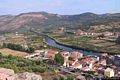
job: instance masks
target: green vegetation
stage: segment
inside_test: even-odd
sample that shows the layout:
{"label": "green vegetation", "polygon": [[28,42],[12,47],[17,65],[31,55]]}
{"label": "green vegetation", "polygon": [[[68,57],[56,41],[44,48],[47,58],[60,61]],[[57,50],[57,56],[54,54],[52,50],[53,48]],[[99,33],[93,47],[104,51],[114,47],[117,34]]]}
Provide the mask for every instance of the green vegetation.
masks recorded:
{"label": "green vegetation", "polygon": [[120,37],[118,37],[116,41],[117,44],[120,44]]}
{"label": "green vegetation", "polygon": [[46,71],[52,71],[54,70],[46,65],[47,64],[42,63],[42,61],[38,60],[30,60],[19,57],[13,56],[12,55],[4,56],[0,53],[0,67],[2,67],[12,69],[16,72],[27,72],[25,71],[31,72],[35,72],[42,73]]}
{"label": "green vegetation", "polygon": [[45,48],[50,49],[61,50],[59,49],[48,45],[43,41],[43,37],[34,33],[36,35],[28,37],[30,38],[28,42],[29,42],[29,46],[31,46],[35,48],[36,49],[47,49]]}
{"label": "green vegetation", "polygon": [[73,59],[70,57],[67,59],[71,61]]}
{"label": "green vegetation", "polygon": [[72,75],[68,75],[67,78],[67,80],[74,80],[74,77],[76,76]]}
{"label": "green vegetation", "polygon": [[13,49],[14,50],[21,51],[25,52],[32,53],[34,52],[34,48],[30,47],[26,49],[27,48],[25,48],[19,44],[7,43],[3,43],[3,47],[6,48]]}
{"label": "green vegetation", "polygon": [[63,65],[64,63],[64,57],[59,53],[55,55],[55,60],[58,65]]}
{"label": "green vegetation", "polygon": [[32,36],[31,39],[31,41],[41,41],[42,39],[42,37],[38,36]]}
{"label": "green vegetation", "polygon": [[27,42],[28,45],[34,47],[36,49],[43,49],[44,48],[44,44],[42,36],[38,35],[34,34],[36,33],[31,33],[34,35],[29,35]]}
{"label": "green vegetation", "polygon": [[[69,46],[73,46],[86,49],[98,51],[102,52],[106,52],[110,53],[119,54],[120,52],[119,53],[120,48],[119,44],[118,44],[120,39],[117,40],[117,44],[114,42],[103,40],[95,39],[98,37],[96,36],[77,36],[73,35],[69,36],[65,36],[64,32],[63,34],[56,34],[58,35],[54,34],[49,36],[51,37],[58,42],[62,44],[68,45]],[[100,37],[102,37],[101,35]]]}

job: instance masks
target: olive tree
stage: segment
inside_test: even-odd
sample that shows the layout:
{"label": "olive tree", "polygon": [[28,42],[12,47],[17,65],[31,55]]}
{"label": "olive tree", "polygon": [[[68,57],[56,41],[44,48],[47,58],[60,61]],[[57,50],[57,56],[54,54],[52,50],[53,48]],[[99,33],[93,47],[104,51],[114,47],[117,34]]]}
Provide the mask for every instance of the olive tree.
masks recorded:
{"label": "olive tree", "polygon": [[120,44],[120,38],[119,36],[116,40],[116,43],[119,44]]}
{"label": "olive tree", "polygon": [[64,57],[59,53],[55,55],[55,60],[58,65],[63,65],[64,63]]}

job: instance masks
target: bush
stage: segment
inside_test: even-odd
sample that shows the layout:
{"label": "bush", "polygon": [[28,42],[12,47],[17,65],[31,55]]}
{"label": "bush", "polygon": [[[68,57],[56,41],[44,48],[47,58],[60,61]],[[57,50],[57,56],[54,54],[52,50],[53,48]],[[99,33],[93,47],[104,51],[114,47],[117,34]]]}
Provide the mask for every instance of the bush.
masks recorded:
{"label": "bush", "polygon": [[38,66],[34,67],[31,67],[33,72],[37,72],[44,73],[45,72],[45,68],[42,68]]}
{"label": "bush", "polygon": [[74,77],[72,76],[67,76],[67,80],[74,80]]}
{"label": "bush", "polygon": [[120,44],[120,38],[119,36],[116,40],[116,43],[119,44]]}
{"label": "bush", "polygon": [[[47,69],[48,71],[47,65],[43,63],[42,62],[42,65],[40,61],[30,60],[19,57],[11,56],[13,55],[3,56],[1,53],[0,62],[0,67],[9,68],[7,69],[12,69],[16,72],[27,72],[25,71],[30,72],[38,72],[42,73],[46,71]],[[44,67],[45,66],[47,67]]]}
{"label": "bush", "polygon": [[8,48],[14,50],[21,51],[25,52],[32,53],[34,52],[34,48],[32,47],[30,47],[27,49],[22,46],[18,44],[8,43],[3,43],[3,47],[6,48]]}
{"label": "bush", "polygon": [[65,80],[64,77],[60,76],[60,79],[58,80]]}
{"label": "bush", "polygon": [[55,55],[55,60],[58,65],[63,65],[64,63],[64,57],[59,53]]}

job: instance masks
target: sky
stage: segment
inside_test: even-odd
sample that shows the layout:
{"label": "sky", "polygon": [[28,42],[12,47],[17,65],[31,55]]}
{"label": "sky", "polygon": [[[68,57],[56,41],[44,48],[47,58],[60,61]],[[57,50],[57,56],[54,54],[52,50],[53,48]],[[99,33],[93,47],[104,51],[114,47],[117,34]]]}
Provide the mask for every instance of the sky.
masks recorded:
{"label": "sky", "polygon": [[110,13],[119,13],[120,11],[120,0],[0,0],[0,15],[4,15],[9,14],[16,15],[21,13],[32,12],[39,12],[43,11],[51,13],[66,15],[80,14],[83,13],[87,12],[91,12],[99,14]]}

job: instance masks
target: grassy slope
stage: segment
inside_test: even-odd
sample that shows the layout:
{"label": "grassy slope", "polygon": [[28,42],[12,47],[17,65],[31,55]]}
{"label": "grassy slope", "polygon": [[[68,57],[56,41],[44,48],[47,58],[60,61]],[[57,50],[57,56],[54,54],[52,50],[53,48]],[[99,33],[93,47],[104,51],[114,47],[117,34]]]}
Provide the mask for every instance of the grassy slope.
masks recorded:
{"label": "grassy slope", "polygon": [[24,57],[29,54],[25,52],[23,52],[17,51],[6,48],[2,48],[1,50],[0,48],[0,52],[4,54],[2,55],[10,55],[17,56]]}

